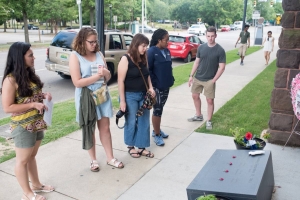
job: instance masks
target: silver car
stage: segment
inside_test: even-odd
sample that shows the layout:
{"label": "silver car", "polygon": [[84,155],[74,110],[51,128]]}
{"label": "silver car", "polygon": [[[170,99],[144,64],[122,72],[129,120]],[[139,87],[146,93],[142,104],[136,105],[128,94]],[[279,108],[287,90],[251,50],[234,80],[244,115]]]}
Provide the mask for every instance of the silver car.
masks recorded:
{"label": "silver car", "polygon": [[[152,33],[156,30],[158,29],[156,29],[146,25],[144,25],[144,33]],[[139,28],[139,32],[142,33],[142,25],[140,25]]]}

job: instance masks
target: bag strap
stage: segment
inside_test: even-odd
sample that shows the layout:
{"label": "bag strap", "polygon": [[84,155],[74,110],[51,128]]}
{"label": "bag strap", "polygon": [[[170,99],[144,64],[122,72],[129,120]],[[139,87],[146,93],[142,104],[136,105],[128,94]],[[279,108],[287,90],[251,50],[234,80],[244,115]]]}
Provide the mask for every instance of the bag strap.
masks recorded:
{"label": "bag strap", "polygon": [[141,70],[139,66],[137,66],[140,72],[146,87],[146,88],[148,92],[149,88],[145,80],[144,75],[143,75]]}

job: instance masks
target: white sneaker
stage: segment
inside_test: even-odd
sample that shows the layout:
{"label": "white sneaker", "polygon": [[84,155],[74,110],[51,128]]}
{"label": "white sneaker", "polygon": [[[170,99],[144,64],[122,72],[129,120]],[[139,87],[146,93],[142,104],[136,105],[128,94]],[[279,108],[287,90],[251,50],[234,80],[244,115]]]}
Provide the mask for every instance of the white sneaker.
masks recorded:
{"label": "white sneaker", "polygon": [[212,130],[212,122],[211,121],[207,121],[206,124],[206,129],[208,130]]}

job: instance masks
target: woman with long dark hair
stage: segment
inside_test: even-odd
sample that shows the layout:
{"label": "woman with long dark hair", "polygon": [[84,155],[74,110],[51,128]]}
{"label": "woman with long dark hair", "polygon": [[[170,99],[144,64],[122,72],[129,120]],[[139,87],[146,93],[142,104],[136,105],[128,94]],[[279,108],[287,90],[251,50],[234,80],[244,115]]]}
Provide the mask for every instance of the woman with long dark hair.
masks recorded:
{"label": "woman with long dark hair", "polygon": [[264,65],[268,65],[270,59],[270,55],[274,48],[274,42],[275,38],[273,37],[272,36],[272,32],[270,31],[267,32],[267,37],[263,39],[265,40],[263,41],[262,45],[264,53],[264,58],[265,56],[266,64]]}
{"label": "woman with long dark hair", "polygon": [[150,145],[150,111],[144,108],[142,116],[137,117],[137,112],[144,102],[144,98],[147,92],[147,88],[153,97],[155,96],[155,92],[153,89],[147,65],[147,57],[146,52],[149,40],[144,34],[136,34],[133,38],[128,51],[122,58],[118,66],[118,84],[120,100],[120,108],[124,113],[126,110],[125,118],[124,137],[124,141],[128,148],[128,152],[132,157],[137,158],[144,156],[151,158],[153,158],[154,154],[144,148],[151,146]]}
{"label": "woman with long dark hair", "polygon": [[174,83],[174,79],[172,71],[172,61],[170,52],[168,48],[169,34],[165,29],[157,29],[153,34],[151,39],[150,46],[147,52],[148,58],[149,69],[151,80],[153,84],[154,91],[156,92],[156,103],[153,107],[153,113],[152,118],[153,130],[152,135],[157,146],[162,146],[165,144],[162,138],[168,138],[169,135],[162,131],[160,126],[161,124],[161,118],[163,111],[164,106],[168,98],[170,88]]}
{"label": "woman with long dark hair", "polygon": [[[42,184],[39,179],[36,160],[35,158],[44,135],[44,131],[48,128],[43,118],[44,110],[48,108],[43,103],[43,98],[51,101],[52,97],[50,93],[42,93],[43,84],[38,75],[36,75],[34,67],[34,60],[35,58],[30,44],[21,42],[17,42],[12,44],[8,52],[7,61],[2,82],[2,87],[0,91],[2,94],[2,102],[3,108],[6,113],[12,113],[10,127],[15,145],[16,158],[15,175],[23,191],[22,200],[46,199],[44,197],[36,194],[38,192],[50,192],[54,191],[54,187]],[[32,186],[29,185],[29,179],[30,179]]]}

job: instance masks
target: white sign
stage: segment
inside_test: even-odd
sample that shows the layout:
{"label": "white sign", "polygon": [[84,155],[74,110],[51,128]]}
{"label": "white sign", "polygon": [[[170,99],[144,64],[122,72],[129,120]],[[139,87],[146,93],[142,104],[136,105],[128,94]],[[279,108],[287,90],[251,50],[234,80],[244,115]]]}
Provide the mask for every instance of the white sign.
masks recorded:
{"label": "white sign", "polygon": [[260,14],[260,11],[256,10],[255,11],[254,9],[253,14]]}
{"label": "white sign", "polygon": [[77,4],[81,4],[81,0],[77,0]]}
{"label": "white sign", "polygon": [[252,14],[252,19],[259,19],[260,18],[260,14]]}
{"label": "white sign", "polygon": [[113,16],[113,21],[116,22],[117,22],[117,16]]}

